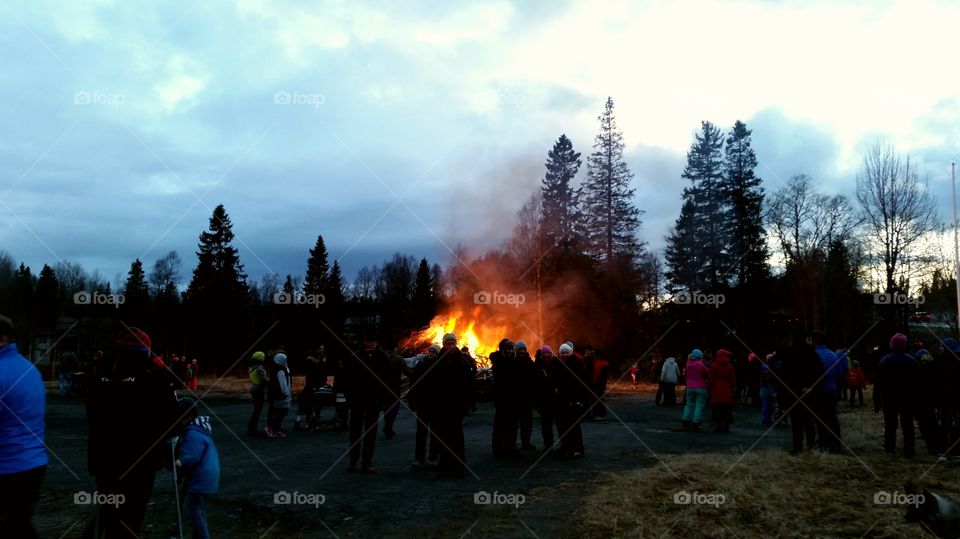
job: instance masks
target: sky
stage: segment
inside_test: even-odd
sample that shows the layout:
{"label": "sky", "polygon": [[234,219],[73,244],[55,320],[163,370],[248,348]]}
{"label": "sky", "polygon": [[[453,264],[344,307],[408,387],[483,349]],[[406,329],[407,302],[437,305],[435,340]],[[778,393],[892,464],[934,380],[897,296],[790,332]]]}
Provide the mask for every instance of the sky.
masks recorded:
{"label": "sky", "polygon": [[308,252],[320,233],[349,281],[361,266],[380,263],[397,251],[447,265],[458,242],[477,254],[499,245],[508,235],[520,207],[539,184],[547,151],[565,133],[586,161],[599,127],[597,119],[608,96],[612,97],[644,223],[638,235],[658,252],[680,209],[686,153],[703,119],[728,130],[738,118],[750,128],[765,190],[776,191],[790,175],[809,174],[825,192],[852,195],[865,148],[878,140],[889,141],[915,164],[933,192],[944,219],[951,219],[950,162],[960,156],[960,73],[955,36],[960,7],[958,2],[711,2],[456,2],[407,0],[384,2],[183,1],[179,2],[116,1],[62,2],[0,0],[0,249],[38,270],[45,262],[74,261],[116,283],[138,257],[148,266],[172,249],[181,253],[184,285],[194,265],[197,240],[217,204],[224,204],[233,222],[241,260],[253,281],[268,273],[303,275]]}

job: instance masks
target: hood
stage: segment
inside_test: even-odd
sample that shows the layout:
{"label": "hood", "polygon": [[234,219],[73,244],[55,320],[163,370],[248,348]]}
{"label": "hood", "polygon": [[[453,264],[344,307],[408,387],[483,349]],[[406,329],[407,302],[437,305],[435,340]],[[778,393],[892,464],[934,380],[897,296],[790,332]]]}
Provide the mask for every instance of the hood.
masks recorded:
{"label": "hood", "polygon": [[729,364],[731,361],[731,353],[725,349],[721,349],[717,351],[715,361],[721,364]]}
{"label": "hood", "polygon": [[273,359],[275,363],[282,366],[286,364],[287,358],[286,354],[282,353],[279,353],[275,355]]}
{"label": "hood", "polygon": [[196,430],[199,430],[208,434],[212,434],[212,428],[209,416],[197,416],[188,426],[188,428],[192,428]]}
{"label": "hood", "polygon": [[665,364],[674,364],[676,363],[676,359],[672,356],[665,359]]}

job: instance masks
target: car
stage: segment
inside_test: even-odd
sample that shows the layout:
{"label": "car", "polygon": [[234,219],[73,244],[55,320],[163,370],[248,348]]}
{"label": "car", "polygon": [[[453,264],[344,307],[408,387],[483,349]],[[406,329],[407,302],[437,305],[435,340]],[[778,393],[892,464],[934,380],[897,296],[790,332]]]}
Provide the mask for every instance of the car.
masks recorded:
{"label": "car", "polygon": [[926,323],[931,321],[931,317],[930,313],[923,311],[917,311],[911,316],[911,321],[919,323]]}

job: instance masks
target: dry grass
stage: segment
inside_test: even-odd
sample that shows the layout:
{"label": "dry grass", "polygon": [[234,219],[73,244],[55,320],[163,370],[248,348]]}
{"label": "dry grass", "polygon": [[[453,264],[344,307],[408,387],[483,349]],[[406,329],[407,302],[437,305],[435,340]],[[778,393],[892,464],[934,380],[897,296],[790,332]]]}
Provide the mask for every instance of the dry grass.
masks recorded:
{"label": "dry grass", "polygon": [[[844,440],[850,450],[841,455],[809,453],[794,458],[784,450],[764,449],[742,454],[731,453],[664,455],[663,462],[651,467],[620,475],[609,474],[583,504],[580,532],[585,537],[863,537],[918,537],[924,535],[918,525],[904,522],[905,506],[874,504],[874,495],[880,491],[903,493],[908,481],[960,500],[960,468],[954,463],[937,463],[934,457],[924,456],[911,460],[888,456],[881,451],[879,415],[863,409],[841,415]],[[681,491],[723,495],[726,501],[721,506],[674,504],[674,494]]]}

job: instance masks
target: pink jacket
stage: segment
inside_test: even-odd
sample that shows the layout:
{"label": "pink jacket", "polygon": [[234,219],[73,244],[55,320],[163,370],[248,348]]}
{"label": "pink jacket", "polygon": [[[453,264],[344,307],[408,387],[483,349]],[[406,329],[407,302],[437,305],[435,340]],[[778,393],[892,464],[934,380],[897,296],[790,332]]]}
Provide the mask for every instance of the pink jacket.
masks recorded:
{"label": "pink jacket", "polygon": [[706,389],[708,376],[710,371],[708,367],[698,359],[689,358],[685,367],[686,389]]}

